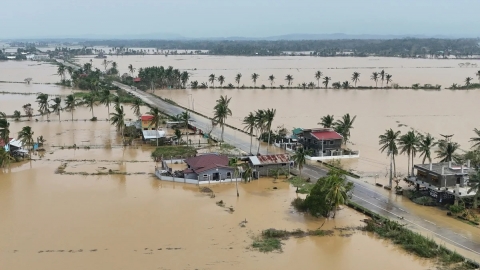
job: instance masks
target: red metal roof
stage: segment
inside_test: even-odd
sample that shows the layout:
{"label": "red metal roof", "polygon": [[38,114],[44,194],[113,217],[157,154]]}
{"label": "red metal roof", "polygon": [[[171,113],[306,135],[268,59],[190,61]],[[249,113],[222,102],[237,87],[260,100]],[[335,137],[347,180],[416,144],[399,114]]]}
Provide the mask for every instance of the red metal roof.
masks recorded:
{"label": "red metal roof", "polygon": [[325,131],[319,131],[311,132],[311,135],[319,140],[334,140],[343,139],[343,137],[338,133],[334,131],[331,131],[327,130]]}
{"label": "red metal roof", "polygon": [[289,156],[286,154],[279,154],[275,155],[258,155],[257,157],[261,165],[262,164],[275,164],[288,163],[289,161]]}
{"label": "red metal roof", "polygon": [[[205,154],[207,155],[202,155],[186,159],[185,160],[185,161],[189,166],[191,170],[192,170],[196,173],[200,173],[204,171],[211,170],[211,169],[223,167],[224,168],[231,168],[229,167],[228,166],[229,160],[227,156],[223,155],[211,154]],[[184,172],[188,170],[187,168]]]}
{"label": "red metal roof", "polygon": [[132,80],[135,82],[140,82],[141,80],[141,78],[137,77]]}
{"label": "red metal roof", "polygon": [[142,121],[149,121],[153,119],[153,115],[142,115],[141,118]]}

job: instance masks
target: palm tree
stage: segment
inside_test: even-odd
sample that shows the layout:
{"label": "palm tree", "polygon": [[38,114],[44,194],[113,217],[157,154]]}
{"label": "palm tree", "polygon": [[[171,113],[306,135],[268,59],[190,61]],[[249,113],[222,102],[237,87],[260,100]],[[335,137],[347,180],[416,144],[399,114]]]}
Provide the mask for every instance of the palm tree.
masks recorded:
{"label": "palm tree", "polygon": [[211,83],[214,88],[214,83],[216,79],[216,78],[215,74],[210,74],[209,77],[208,81]]}
{"label": "palm tree", "polygon": [[259,74],[255,73],[254,72],[251,76],[251,78],[254,84],[254,89],[256,86],[256,82],[259,77]]}
{"label": "palm tree", "polygon": [[[400,135],[400,131],[396,131],[396,132],[391,129],[389,129],[383,134],[379,136],[379,140],[380,150],[383,153],[386,149],[387,151],[387,156],[391,156],[391,167],[393,164],[393,172],[396,176],[395,156],[399,154],[398,153],[397,142]],[[389,186],[392,187],[392,169],[390,169],[390,175]]]}
{"label": "palm tree", "polygon": [[273,121],[276,114],[276,109],[267,109],[265,112],[265,123],[267,130],[268,134],[267,149],[267,155],[270,144],[271,130],[271,126]]}
{"label": "palm tree", "polygon": [[317,86],[320,87],[320,83],[319,82],[323,75],[324,74],[320,71],[316,71],[315,76],[315,77],[317,80]]}
{"label": "palm tree", "polygon": [[479,147],[480,147],[480,130],[476,128],[473,131],[476,133],[477,137],[474,137],[470,138],[470,142],[474,142],[474,145],[472,145],[472,148]]}
{"label": "palm tree", "polygon": [[[72,74],[73,76],[75,70],[74,69],[73,67],[69,66],[67,67],[66,68],[66,69],[70,77],[71,78],[72,78]],[[58,75],[58,71],[57,69],[57,73]]]}
{"label": "palm tree", "polygon": [[478,207],[478,199],[480,196],[480,170],[477,169],[476,173],[472,175],[470,175],[469,180],[469,185],[470,187],[468,191],[467,190],[467,194],[470,194],[472,191],[476,193],[473,198],[473,209],[477,209]]}
{"label": "palm tree", "polygon": [[177,144],[180,144],[181,143],[181,139],[183,135],[180,129],[176,128],[174,131],[175,137],[177,141]]}
{"label": "palm tree", "polygon": [[391,81],[392,75],[390,74],[386,74],[386,83],[388,88],[388,83],[392,81],[392,79]]}
{"label": "palm tree", "polygon": [[421,136],[420,141],[418,146],[418,150],[420,153],[420,157],[422,157],[423,155],[422,163],[423,165],[428,158],[430,164],[432,160],[431,155],[431,148],[438,144],[437,143],[433,137],[428,133],[426,136]]}
{"label": "palm tree", "polygon": [[78,103],[78,99],[76,99],[74,95],[67,95],[65,101],[65,105],[66,103],[65,109],[70,110],[72,114],[72,122],[73,120],[73,112],[75,109]]}
{"label": "palm tree", "polygon": [[184,89],[185,87],[186,89],[186,84],[187,84],[190,77],[189,78],[189,73],[186,71],[185,71],[181,73],[180,79]]}
{"label": "palm tree", "polygon": [[272,87],[275,79],[275,78],[273,74],[268,77],[270,78],[268,78],[271,84]]}
{"label": "palm tree", "polygon": [[352,82],[354,82],[355,86],[356,89],[356,85],[359,80],[360,74],[361,73],[355,72],[352,74]]}
{"label": "palm tree", "polygon": [[189,141],[189,137],[188,139],[189,133],[189,127],[190,115],[188,111],[185,111],[181,113],[180,114],[178,117],[179,121],[181,121],[182,122],[184,127],[186,128],[187,144],[188,146]]}
{"label": "palm tree", "polygon": [[343,89],[347,89],[351,87],[350,86],[349,81],[344,81],[341,86],[342,86]]}
{"label": "palm tree", "polygon": [[331,77],[327,77],[327,76],[322,79],[324,79],[323,84],[327,90],[328,86],[328,85],[331,79]]}
{"label": "palm tree", "polygon": [[438,153],[437,154],[437,158],[441,158],[440,162],[446,162],[453,161],[457,163],[460,163],[460,159],[458,155],[454,153],[461,147],[458,143],[443,139],[438,142],[438,150],[434,152]]}
{"label": "palm tree", "polygon": [[57,69],[57,75],[59,75],[60,76],[62,81],[64,80],[66,69],[65,65],[61,64],[60,64]]}
{"label": "palm tree", "polygon": [[91,72],[92,67],[92,63],[86,63],[83,65],[83,69],[87,75],[88,74]]}
{"label": "palm tree", "polygon": [[105,89],[100,93],[100,103],[106,106],[107,106],[107,112],[110,117],[110,115],[109,108],[112,101],[111,95],[109,90]]}
{"label": "palm tree", "polygon": [[291,85],[293,80],[293,76],[289,74],[288,74],[285,79],[288,83],[288,87],[289,86]]}
{"label": "palm tree", "polygon": [[50,95],[41,93],[37,96],[36,101],[39,105],[39,111],[42,115],[43,114],[47,113],[47,119],[50,112],[49,109],[48,98],[49,96]]}
{"label": "palm tree", "polygon": [[[10,124],[7,120],[5,116],[2,116],[0,119],[0,139],[2,139],[5,144],[9,142],[10,134],[10,130],[9,128]],[[2,148],[1,146],[0,148]]]}
{"label": "palm tree", "polygon": [[345,145],[349,139],[350,135],[350,130],[353,129],[353,124],[356,118],[356,116],[355,115],[352,119],[348,113],[341,118],[343,119],[338,120],[334,123],[334,127],[335,131],[343,136],[343,141]]}
{"label": "palm tree", "polygon": [[33,137],[34,133],[29,125],[22,128],[22,129],[18,134],[18,138],[23,144],[24,145],[29,146],[27,145],[32,145],[33,148],[34,139],[33,141]]}
{"label": "palm tree", "polygon": [[17,121],[21,118],[21,112],[17,110],[15,110],[13,114],[13,116],[16,122]]}
{"label": "palm tree", "polygon": [[243,122],[244,126],[244,130],[246,130],[249,134],[251,138],[250,150],[249,154],[251,155],[252,154],[253,136],[253,132],[255,128],[256,124],[256,120],[255,115],[251,112],[250,111],[249,115],[244,118]]}
{"label": "palm tree", "polygon": [[478,72],[477,70],[477,73],[474,74],[478,77],[479,81],[480,84],[480,69]]}
{"label": "palm tree", "polygon": [[221,136],[221,140],[224,141],[224,136],[223,138],[224,131],[224,127],[227,117],[232,115],[232,113],[229,107],[229,103],[231,99],[226,96],[222,96],[215,102],[217,102],[214,108],[214,116],[213,120],[220,124],[222,128]]}
{"label": "palm tree", "polygon": [[302,169],[306,162],[306,156],[307,156],[311,155],[311,151],[309,150],[304,149],[303,147],[299,147],[295,152],[295,153],[292,157],[292,159],[298,167],[299,169],[299,175],[302,176]]}
{"label": "palm tree", "polygon": [[238,88],[241,80],[242,74],[240,73],[238,73],[235,78],[235,83],[236,81]]}
{"label": "palm tree", "polygon": [[265,110],[257,110],[255,113],[255,120],[256,124],[255,125],[257,133],[258,142],[258,146],[257,153],[258,155],[260,152],[260,141],[266,125],[264,124],[266,123]]}
{"label": "palm tree", "polygon": [[224,82],[225,82],[225,77],[222,75],[220,75],[217,79],[220,84],[220,87],[222,87]]}
{"label": "palm tree", "polygon": [[8,166],[13,159],[13,158],[10,154],[10,153],[6,151],[3,147],[0,147],[0,168]]}
{"label": "palm tree", "polygon": [[386,74],[384,70],[382,70],[379,74],[380,78],[382,82],[382,86],[381,86],[383,89],[383,83],[385,79],[385,76]]}
{"label": "palm tree", "polygon": [[132,109],[133,111],[136,116],[140,116],[141,115],[140,108],[143,104],[144,105],[143,101],[139,98],[135,98],[132,103],[132,105],[131,103]]}
{"label": "palm tree", "polygon": [[132,66],[132,65],[131,63],[128,67],[128,69],[131,75],[131,77],[134,77],[134,73],[136,69]]}
{"label": "palm tree", "polygon": [[52,112],[58,114],[59,119],[59,123],[61,121],[60,118],[60,111],[62,110],[61,103],[62,101],[60,97],[57,97],[51,100],[51,101],[55,102],[49,107],[52,109]]}
{"label": "palm tree", "polygon": [[92,113],[92,118],[94,118],[94,111],[93,109],[95,105],[95,95],[91,93],[88,93],[90,94],[84,96],[83,99],[84,102],[91,111]]}
{"label": "palm tree", "polygon": [[[410,131],[400,137],[398,141],[398,145],[400,146],[400,154],[407,153],[408,157],[408,162],[407,166],[408,172],[408,176],[412,175],[414,174],[413,169],[413,160],[416,155],[420,141],[420,137],[413,131]],[[411,175],[410,172],[410,158],[411,160]]]}
{"label": "palm tree", "polygon": [[[160,110],[159,109],[154,107],[150,107],[150,111],[146,113],[153,116],[150,123],[150,127],[153,126],[155,127],[156,135],[157,136],[158,132],[158,128],[163,120],[162,114]],[[158,148],[158,136],[157,138],[156,136],[157,146]]]}
{"label": "palm tree", "polygon": [[468,89],[471,84],[471,81],[474,79],[470,77],[467,77],[465,80],[465,85],[467,89]]}
{"label": "palm tree", "polygon": [[333,218],[335,218],[336,212],[340,205],[344,205],[348,199],[347,190],[345,184],[346,181],[344,177],[337,172],[335,172],[330,174],[325,180],[329,182],[325,185],[327,187],[325,199],[332,208],[333,210]]}
{"label": "palm tree", "polygon": [[326,128],[332,128],[334,123],[334,116],[332,115],[326,115],[321,118],[321,122],[317,124],[324,126],[322,127]]}
{"label": "palm tree", "polygon": [[373,72],[371,76],[371,81],[372,79],[375,83],[377,88],[378,84],[379,74],[378,72]]}
{"label": "palm tree", "polygon": [[103,67],[104,65],[104,70],[106,73],[107,69],[107,68],[110,63],[110,61],[107,61],[105,58],[102,63]]}
{"label": "palm tree", "polygon": [[114,108],[114,112],[112,113],[110,113],[110,120],[112,123],[112,125],[115,125],[116,129],[121,133],[122,137],[122,142],[124,141],[124,137],[125,119],[125,115],[123,106],[115,106]]}

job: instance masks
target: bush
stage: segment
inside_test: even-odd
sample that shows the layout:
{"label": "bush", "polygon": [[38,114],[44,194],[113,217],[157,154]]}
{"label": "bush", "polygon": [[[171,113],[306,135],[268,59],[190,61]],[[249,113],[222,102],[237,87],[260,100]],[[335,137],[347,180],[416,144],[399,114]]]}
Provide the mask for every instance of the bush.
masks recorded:
{"label": "bush", "polygon": [[465,207],[462,205],[452,205],[449,207],[449,211],[453,213],[454,214],[458,214],[465,210]]}
{"label": "bush", "polygon": [[257,249],[262,252],[271,252],[276,250],[281,251],[282,249],[282,244],[280,240],[276,238],[260,238],[253,241],[252,247]]}
{"label": "bush", "polygon": [[428,196],[421,196],[423,197],[414,198],[413,201],[414,202],[418,204],[428,206],[432,206],[436,205],[436,203],[434,199]]}
{"label": "bush", "polygon": [[91,121],[97,121],[97,117],[94,117],[89,120]]}
{"label": "bush", "polygon": [[306,212],[308,210],[305,204],[305,200],[301,198],[295,198],[291,203],[291,204],[297,211],[302,212]]}

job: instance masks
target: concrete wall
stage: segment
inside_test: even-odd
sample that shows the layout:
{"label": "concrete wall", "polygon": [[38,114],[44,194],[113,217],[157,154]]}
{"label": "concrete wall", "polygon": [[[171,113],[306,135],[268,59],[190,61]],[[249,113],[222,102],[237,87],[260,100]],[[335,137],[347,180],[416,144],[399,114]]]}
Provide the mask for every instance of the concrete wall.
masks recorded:
{"label": "concrete wall", "polygon": [[225,183],[229,183],[236,182],[236,181],[240,182],[243,180],[240,178],[227,179],[218,181],[199,181],[195,179],[177,178],[174,177],[161,175],[159,171],[156,171],[155,174],[160,180],[165,181],[181,183],[193,184],[200,185],[206,184]]}
{"label": "concrete wall", "polygon": [[[438,174],[434,174],[428,171],[416,168],[417,170],[417,179],[437,187],[454,187],[457,183],[457,178],[460,178],[460,184],[463,185],[464,181],[463,177],[461,176],[449,175],[443,176]],[[424,172],[425,176],[418,172]]]}
{"label": "concrete wall", "polygon": [[[270,176],[273,174],[269,171],[276,169],[281,168],[288,172],[289,168],[289,163],[287,163],[282,166],[282,164],[278,164],[262,165],[253,166],[254,171],[256,171],[255,175],[258,177],[263,176]],[[251,163],[250,166],[252,166]]]}
{"label": "concrete wall", "polygon": [[[194,178],[199,179],[200,179],[200,181],[208,180],[213,181],[213,174],[215,173],[219,173],[220,179],[218,180],[221,180],[230,179],[234,177],[234,169],[222,168],[218,168],[218,171],[215,169],[210,170],[199,173],[199,175]],[[227,178],[227,173],[231,173],[230,174]],[[203,176],[206,175],[206,177]]]}

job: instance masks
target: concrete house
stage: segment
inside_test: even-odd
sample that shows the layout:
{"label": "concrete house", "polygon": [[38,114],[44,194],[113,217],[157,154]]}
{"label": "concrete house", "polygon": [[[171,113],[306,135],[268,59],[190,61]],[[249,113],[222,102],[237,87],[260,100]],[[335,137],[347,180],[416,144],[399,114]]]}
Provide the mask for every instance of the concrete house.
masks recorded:
{"label": "concrete house", "polygon": [[232,179],[234,176],[234,168],[229,166],[229,158],[225,155],[207,154],[185,159],[187,167],[183,172],[186,179],[195,179],[199,181],[222,181],[228,179]]}
{"label": "concrete house", "polygon": [[289,172],[291,166],[290,157],[286,154],[278,154],[276,155],[269,155],[249,156],[248,159],[249,165],[253,171],[253,178],[258,178],[262,176],[267,176],[271,175],[271,170],[279,169],[280,168],[285,170]]}
{"label": "concrete house", "polygon": [[324,156],[328,156],[341,155],[342,149],[342,145],[343,137],[332,129],[319,128],[317,129],[304,129],[301,135],[298,136],[300,137],[299,141],[305,149],[312,150],[313,152],[313,156],[317,156],[321,157]]}

